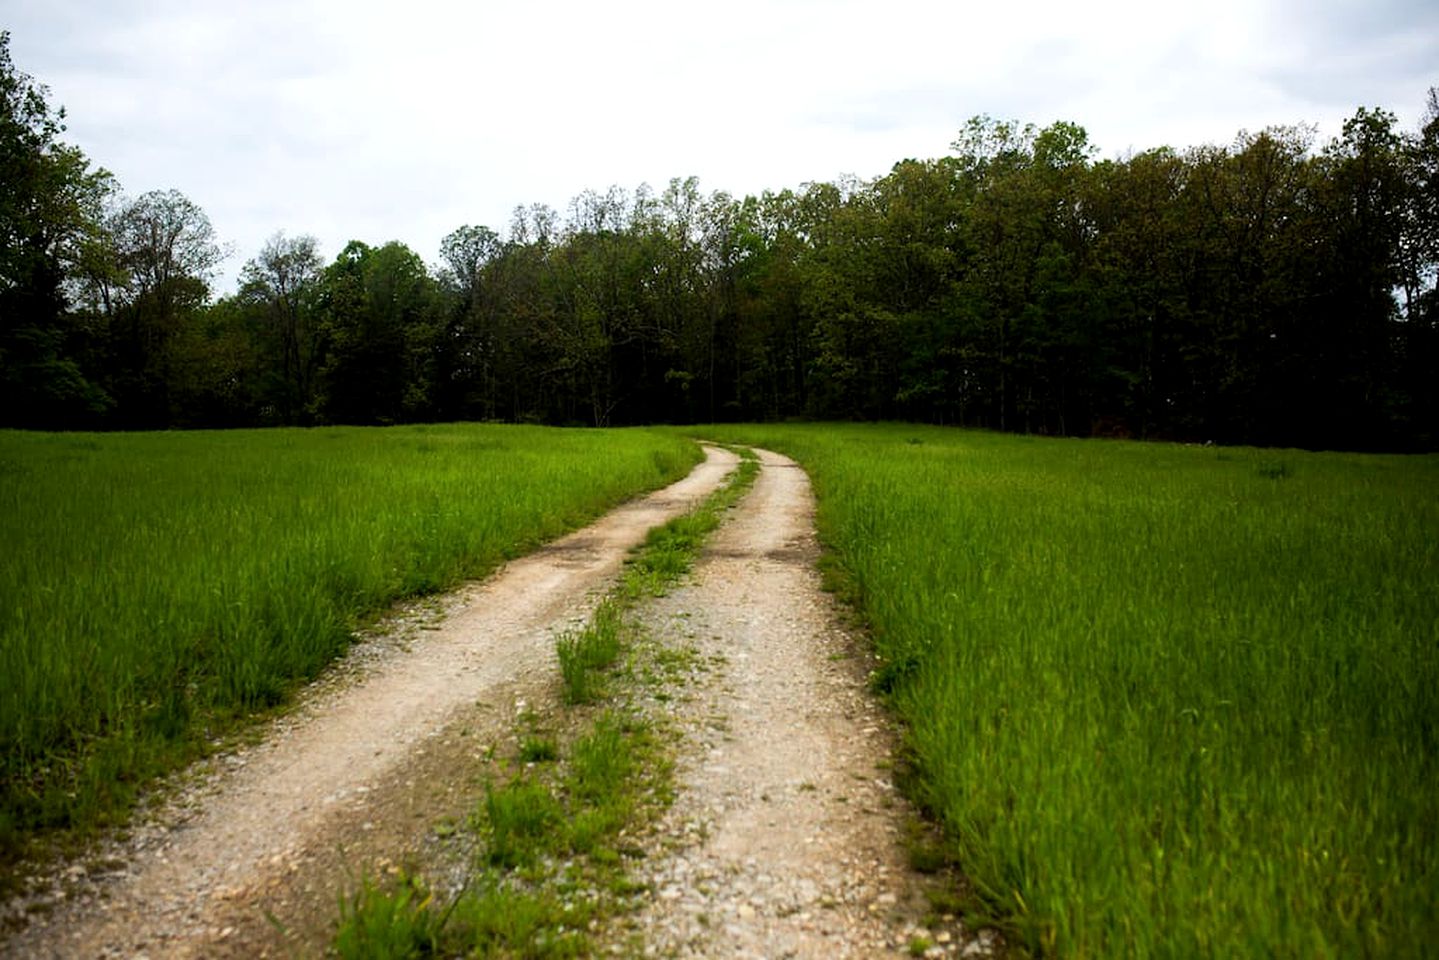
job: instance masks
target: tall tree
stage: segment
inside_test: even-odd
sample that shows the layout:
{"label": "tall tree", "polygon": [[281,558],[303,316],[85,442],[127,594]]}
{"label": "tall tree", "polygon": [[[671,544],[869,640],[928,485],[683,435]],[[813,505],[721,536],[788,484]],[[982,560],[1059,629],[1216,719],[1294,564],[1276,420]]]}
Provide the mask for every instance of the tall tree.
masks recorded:
{"label": "tall tree", "polygon": [[79,364],[85,334],[67,313],[66,276],[100,238],[103,203],[113,189],[113,180],[105,170],[91,170],[83,152],[58,140],[64,129],[64,110],[52,110],[47,101],[48,90],[15,67],[9,54],[9,32],[0,32],[0,209],[0,424],[39,426],[93,425],[112,401]]}
{"label": "tall tree", "polygon": [[501,380],[514,364],[508,361],[514,345],[505,322],[495,265],[505,250],[499,235],[488,227],[469,225],[458,228],[441,240],[441,256],[445,266],[439,281],[451,297],[439,343],[435,384],[435,403],[440,417],[494,419],[500,415]]}
{"label": "tall tree", "polygon": [[1209,385],[1195,367],[1195,344],[1186,299],[1195,248],[1191,223],[1180,214],[1189,186],[1190,166],[1173,149],[1159,148],[1116,161],[1097,163],[1082,196],[1082,204],[1095,232],[1090,274],[1101,311],[1090,331],[1095,340],[1083,386],[1085,407],[1092,431],[1132,433],[1137,436],[1188,436],[1201,431],[1194,419],[1194,402]]}
{"label": "tall tree", "polygon": [[1439,441],[1439,380],[1433,373],[1439,366],[1439,88],[1429,88],[1426,109],[1420,128],[1407,145],[1407,180],[1410,186],[1402,243],[1404,304],[1402,332],[1399,338],[1400,378],[1404,391],[1397,411],[1402,420],[1400,427],[1403,433],[1431,446]]}
{"label": "tall tree", "polygon": [[1402,139],[1393,113],[1361,108],[1344,124],[1342,132],[1314,162],[1309,188],[1313,221],[1310,246],[1304,253],[1302,275],[1289,285],[1308,293],[1302,341],[1283,349],[1300,360],[1304,382],[1290,385],[1286,397],[1303,396],[1308,409],[1291,414],[1305,426],[1297,441],[1310,446],[1337,442],[1343,446],[1392,445],[1387,428],[1398,399],[1392,377],[1398,306],[1394,293],[1404,283],[1403,239],[1409,196]]}
{"label": "tall tree", "polygon": [[177,350],[183,331],[209,300],[209,283],[223,256],[209,220],[201,208],[177,190],[152,191],[122,205],[110,218],[116,259],[123,277],[109,324],[114,353],[111,385],[120,407],[117,413],[124,426],[163,427],[172,421],[171,386],[186,358]]}
{"label": "tall tree", "polygon": [[328,342],[324,364],[320,371],[318,408],[323,420],[345,423],[382,424],[429,419],[433,414],[432,396],[439,308],[436,287],[419,255],[396,241],[377,248],[353,240],[323,272],[317,301]]}
{"label": "tall tree", "polygon": [[274,387],[266,391],[273,414],[269,419],[280,424],[309,423],[314,414],[315,380],[321,358],[321,328],[313,300],[322,267],[317,240],[312,236],[287,237],[279,232],[268,240],[258,255],[242,268],[240,299],[259,308],[263,319],[259,334],[269,360]]}

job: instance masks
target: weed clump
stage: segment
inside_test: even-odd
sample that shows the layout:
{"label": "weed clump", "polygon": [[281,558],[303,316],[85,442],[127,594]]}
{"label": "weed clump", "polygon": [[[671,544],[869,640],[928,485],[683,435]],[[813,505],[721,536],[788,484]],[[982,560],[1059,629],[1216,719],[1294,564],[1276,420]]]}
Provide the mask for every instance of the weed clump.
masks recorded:
{"label": "weed clump", "polygon": [[612,667],[620,652],[623,626],[620,608],[614,600],[606,600],[600,604],[590,622],[581,629],[565,633],[556,641],[556,647],[565,700],[570,705],[593,702],[601,696],[601,684],[598,678],[599,673]]}

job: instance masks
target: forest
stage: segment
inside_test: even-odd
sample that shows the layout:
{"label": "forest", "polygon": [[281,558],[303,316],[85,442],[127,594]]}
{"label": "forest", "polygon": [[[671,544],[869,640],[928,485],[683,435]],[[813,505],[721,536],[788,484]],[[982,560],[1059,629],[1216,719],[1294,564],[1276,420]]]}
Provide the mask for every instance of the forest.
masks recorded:
{"label": "forest", "polygon": [[747,197],[702,191],[697,179],[580,194],[562,212],[540,204],[519,207],[505,230],[462,224],[444,238],[436,266],[400,242],[352,242],[327,263],[314,237],[277,234],[245,262],[233,293],[214,289],[224,251],[203,209],[175,189],[125,196],[115,178],[64,140],[64,116],[43,85],[11,63],[7,35],[0,40],[0,426],[46,429],[144,429],[484,420],[587,425],[824,419],[898,419],[1042,434],[1367,450],[1434,450],[1439,403],[1439,95],[1432,89],[1419,130],[1403,131],[1390,111],[1360,107],[1328,143],[1303,124],[1241,133],[1228,145],[1152,149],[1104,160],[1076,122],[1037,126],[979,116],[960,127],[947,157],[900,160],[882,177],[811,183]]}

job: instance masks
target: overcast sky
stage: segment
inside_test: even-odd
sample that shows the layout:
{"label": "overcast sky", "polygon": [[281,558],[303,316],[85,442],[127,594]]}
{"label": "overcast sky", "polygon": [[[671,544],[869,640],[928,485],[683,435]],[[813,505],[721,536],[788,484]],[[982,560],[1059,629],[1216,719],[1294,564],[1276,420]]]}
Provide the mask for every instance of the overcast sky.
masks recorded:
{"label": "overcast sky", "polygon": [[1229,143],[1240,129],[1310,122],[1326,140],[1359,105],[1386,107],[1413,129],[1430,85],[1439,85],[1439,3],[1434,0],[1238,0],[1101,2],[738,0],[723,3],[388,0],[0,0],[0,28],[9,29],[14,63],[51,88],[51,103],[68,109],[68,139],[116,175],[128,195],[175,187],[206,210],[221,240],[234,249],[219,283],[229,293],[238,269],[275,231],[315,234],[329,259],[350,239],[406,242],[432,263],[443,235],[468,222],[506,231],[515,205],[544,202],[562,211],[579,191],[698,175],[702,189],[742,195],[850,174],[873,178],[904,157],[941,157],[966,118],[981,113],[1044,124],[1061,119],[1080,123],[1105,157],[1161,145]]}

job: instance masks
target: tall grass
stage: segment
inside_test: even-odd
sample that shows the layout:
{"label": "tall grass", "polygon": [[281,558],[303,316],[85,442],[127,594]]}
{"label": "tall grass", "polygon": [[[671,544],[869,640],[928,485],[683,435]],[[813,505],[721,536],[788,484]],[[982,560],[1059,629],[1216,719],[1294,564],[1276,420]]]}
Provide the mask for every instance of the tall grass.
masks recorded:
{"label": "tall grass", "polygon": [[786,451],[811,470],[820,500],[821,532],[872,628],[886,666],[878,679],[906,719],[918,774],[917,795],[941,818],[961,864],[990,908],[1036,953],[1072,956],[1415,956],[1439,943],[1439,459],[1050,440],[904,426],[715,428],[710,435]]}
{"label": "tall grass", "polygon": [[648,431],[578,431],[451,424],[447,426],[99,435],[0,432],[0,812],[0,842],[8,852],[35,828],[93,825],[124,809],[138,781],[190,754],[209,728],[233,716],[276,704],[346,647],[357,619],[393,600],[483,574],[505,560],[584,522],[626,497],[681,476],[700,456],[693,444]]}
{"label": "tall grass", "polygon": [[557,639],[556,647],[565,703],[572,705],[591,702],[601,695],[602,682],[598,673],[611,667],[619,656],[622,646],[622,611],[617,601],[607,597],[597,608],[590,621],[583,626],[566,632]]}

